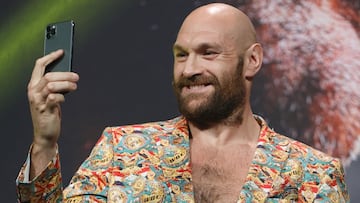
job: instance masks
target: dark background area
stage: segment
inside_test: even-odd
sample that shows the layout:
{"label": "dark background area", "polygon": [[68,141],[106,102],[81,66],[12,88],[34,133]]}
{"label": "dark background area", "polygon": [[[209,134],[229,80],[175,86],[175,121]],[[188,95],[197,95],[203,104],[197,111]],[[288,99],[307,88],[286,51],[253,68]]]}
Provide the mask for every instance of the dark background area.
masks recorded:
{"label": "dark background area", "polygon": [[[120,125],[167,119],[178,115],[177,106],[171,87],[172,73],[172,45],[176,37],[177,31],[184,17],[194,8],[207,1],[185,1],[181,0],[165,1],[156,0],[142,1],[137,0],[130,3],[120,12],[109,12],[106,18],[99,18],[96,26],[83,32],[76,32],[73,63],[74,71],[80,74],[79,90],[66,95],[66,102],[62,105],[63,115],[62,131],[59,143],[60,149],[64,186],[68,183],[72,175],[87,156],[103,130],[107,126]],[[23,71],[16,82],[18,86],[11,95],[11,101],[0,113],[0,122],[3,146],[0,150],[2,157],[1,177],[2,182],[0,192],[2,198],[1,202],[15,202],[15,181],[17,174],[25,159],[32,140],[32,131],[31,120],[26,95],[26,88],[33,66],[33,62],[24,64]],[[359,161],[352,163],[350,167],[346,168],[348,184],[353,202],[360,201],[360,197],[357,193],[359,178],[357,174],[360,165]],[[1,1],[0,14],[0,26],[12,17],[13,12],[22,6],[23,1],[17,0],[13,1]],[[33,54],[34,60],[42,54],[42,43]],[[84,25],[76,23],[76,29]],[[95,12],[97,8],[89,8]],[[1,48],[1,52],[7,51]],[[18,56],[20,61],[22,56]]]}

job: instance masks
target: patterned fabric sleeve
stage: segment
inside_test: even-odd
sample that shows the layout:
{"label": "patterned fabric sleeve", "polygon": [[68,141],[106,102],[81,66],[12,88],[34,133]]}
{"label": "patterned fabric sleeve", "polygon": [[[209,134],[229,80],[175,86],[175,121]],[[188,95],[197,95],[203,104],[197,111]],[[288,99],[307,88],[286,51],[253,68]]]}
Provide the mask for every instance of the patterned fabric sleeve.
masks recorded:
{"label": "patterned fabric sleeve", "polygon": [[73,203],[82,202],[97,202],[99,203],[107,201],[107,195],[109,180],[111,176],[113,156],[111,128],[107,128],[93,149],[90,155],[82,164],[73,177],[68,187],[63,192],[60,168],[59,153],[57,152],[56,157],[51,161],[43,172],[33,180],[29,182],[28,178],[30,159],[30,154],[22,168],[16,181],[17,187],[18,202],[25,203],[32,202],[36,203],[55,202],[69,202]]}
{"label": "patterned fabric sleeve", "polygon": [[112,132],[111,128],[106,128],[103,133],[101,137],[96,144],[88,158],[84,161],[73,177],[68,187],[63,191],[64,197],[64,202],[74,203],[81,202],[107,202],[107,195],[109,187],[111,177],[113,157],[113,153]]}
{"label": "patterned fabric sleeve", "polygon": [[47,202],[61,202],[62,198],[62,183],[60,169],[60,164],[58,151],[52,162],[51,160],[45,169],[44,169],[42,173],[33,179],[34,180],[29,181],[30,159],[30,151],[28,157],[25,163],[21,169],[19,173],[18,177],[16,181],[17,187],[17,196],[18,202],[34,202],[38,203]]}

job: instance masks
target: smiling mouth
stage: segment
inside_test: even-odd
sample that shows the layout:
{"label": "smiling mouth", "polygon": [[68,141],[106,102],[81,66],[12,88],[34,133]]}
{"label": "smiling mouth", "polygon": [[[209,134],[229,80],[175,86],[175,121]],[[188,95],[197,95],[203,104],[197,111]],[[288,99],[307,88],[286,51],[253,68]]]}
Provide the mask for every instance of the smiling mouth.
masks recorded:
{"label": "smiling mouth", "polygon": [[182,92],[186,94],[197,93],[202,93],[208,91],[211,86],[210,84],[200,84],[196,85],[187,85],[182,88]]}
{"label": "smiling mouth", "polygon": [[210,84],[202,84],[200,85],[192,85],[186,86],[186,88],[191,89],[196,89],[203,88],[209,85]]}

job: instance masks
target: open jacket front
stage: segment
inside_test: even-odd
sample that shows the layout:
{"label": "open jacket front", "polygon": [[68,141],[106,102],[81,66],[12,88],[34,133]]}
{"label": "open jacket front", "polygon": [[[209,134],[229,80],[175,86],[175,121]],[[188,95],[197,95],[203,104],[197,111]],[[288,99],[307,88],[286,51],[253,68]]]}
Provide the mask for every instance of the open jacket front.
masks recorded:
{"label": "open jacket front", "polygon": [[[171,120],[134,125],[106,128],[89,156],[82,164],[73,177],[68,187],[62,190],[59,155],[58,154],[42,173],[32,181],[27,181],[30,160],[28,159],[22,168],[17,180],[19,202],[150,202],[194,202],[190,158],[189,131],[187,122],[182,116]],[[315,202],[349,202],[349,198],[344,180],[343,169],[339,160],[331,157],[308,146],[299,142],[278,134],[270,129],[262,118],[255,116],[261,128],[256,151],[245,182],[239,194],[238,202]]]}

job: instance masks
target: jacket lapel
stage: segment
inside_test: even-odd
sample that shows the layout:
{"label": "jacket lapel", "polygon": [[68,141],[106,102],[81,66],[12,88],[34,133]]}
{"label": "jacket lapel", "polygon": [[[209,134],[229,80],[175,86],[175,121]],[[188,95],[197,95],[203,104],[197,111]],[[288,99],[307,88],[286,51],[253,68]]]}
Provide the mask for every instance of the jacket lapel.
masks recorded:
{"label": "jacket lapel", "polygon": [[167,136],[168,143],[158,149],[161,153],[160,161],[161,159],[160,166],[166,180],[166,184],[171,192],[172,194],[172,202],[194,202],[193,187],[191,183],[192,178],[191,174],[190,159],[190,151],[189,132],[186,120],[182,117],[178,117],[174,121],[169,127],[174,127],[173,129]]}
{"label": "jacket lapel", "polygon": [[249,172],[245,183],[240,194],[239,202],[265,202],[265,200],[280,193],[283,189],[285,182],[280,175],[283,168],[289,155],[289,149],[290,149],[288,140],[281,137],[269,128],[266,124],[264,120],[259,117],[255,117],[261,126],[260,136],[259,137],[257,147],[252,164],[249,169]]}

